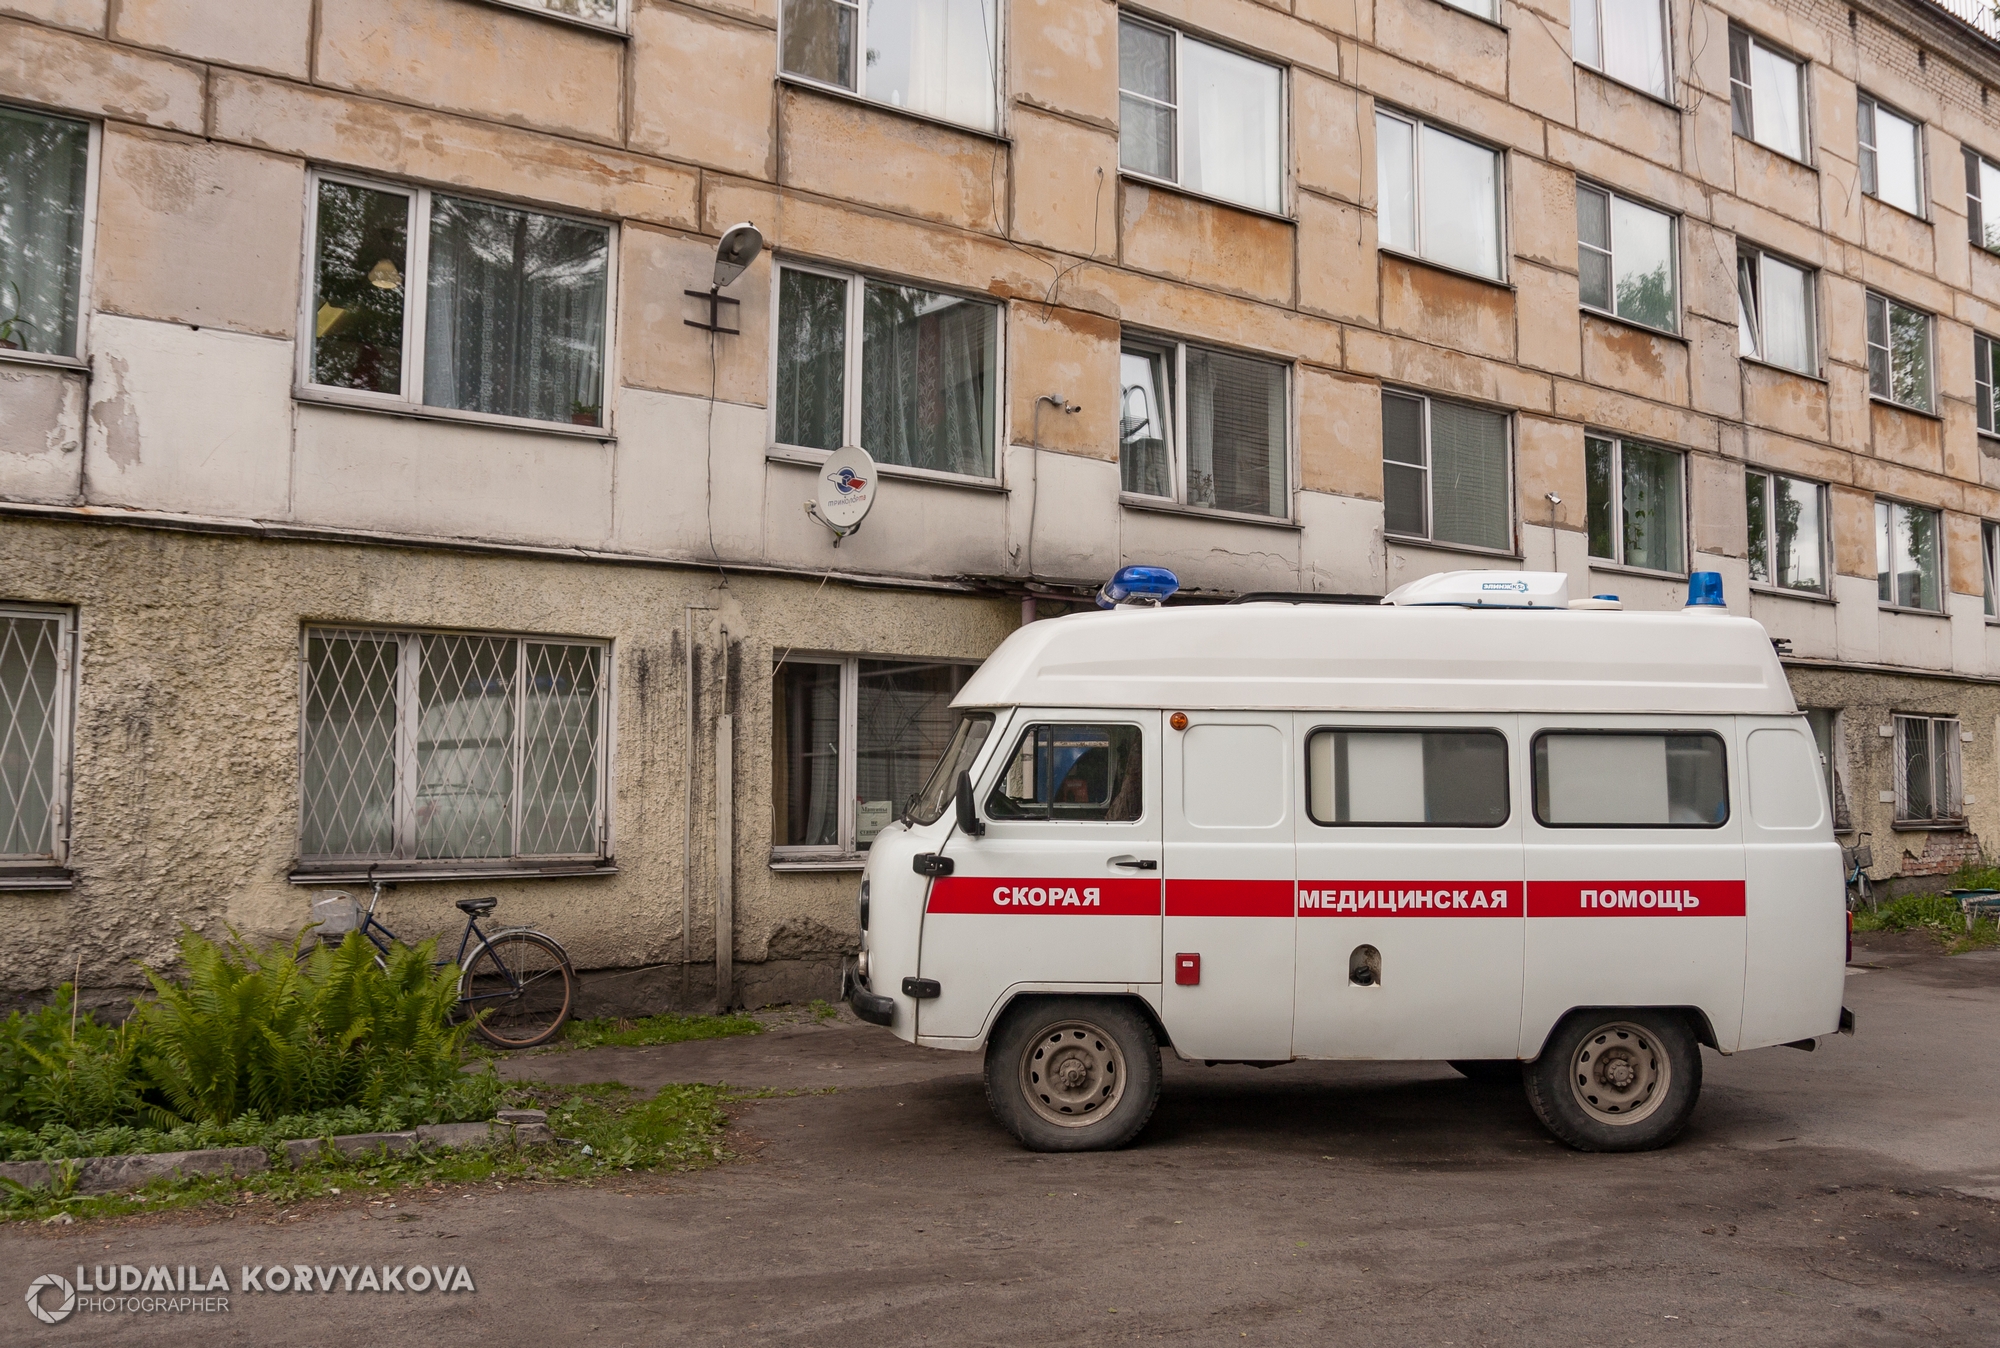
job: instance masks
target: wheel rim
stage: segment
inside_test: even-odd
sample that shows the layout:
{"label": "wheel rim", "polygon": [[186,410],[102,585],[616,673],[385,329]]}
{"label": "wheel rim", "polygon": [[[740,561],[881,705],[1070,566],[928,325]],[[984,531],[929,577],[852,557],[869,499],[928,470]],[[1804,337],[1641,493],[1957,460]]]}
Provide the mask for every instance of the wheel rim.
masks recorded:
{"label": "wheel rim", "polygon": [[472,1015],[484,1014],[479,1026],[481,1034],[494,1043],[510,1046],[529,1046],[549,1036],[567,1016],[569,997],[568,977],[558,954],[538,940],[518,938],[493,940],[474,960],[460,991],[465,1011]]}
{"label": "wheel rim", "polygon": [[1112,1112],[1122,1096],[1127,1073],[1124,1056],[1114,1037],[1088,1021],[1072,1020],[1047,1027],[1024,1047],[1020,1066],[1021,1090],[1034,1112],[1045,1121],[1063,1127],[1083,1127]]}
{"label": "wheel rim", "polygon": [[1659,1108],[1666,1097],[1671,1080],[1671,1062],[1655,1034],[1629,1022],[1617,1022],[1601,1026],[1587,1035],[1572,1055],[1569,1080],[1577,1102],[1592,1119],[1617,1127],[1638,1123]]}

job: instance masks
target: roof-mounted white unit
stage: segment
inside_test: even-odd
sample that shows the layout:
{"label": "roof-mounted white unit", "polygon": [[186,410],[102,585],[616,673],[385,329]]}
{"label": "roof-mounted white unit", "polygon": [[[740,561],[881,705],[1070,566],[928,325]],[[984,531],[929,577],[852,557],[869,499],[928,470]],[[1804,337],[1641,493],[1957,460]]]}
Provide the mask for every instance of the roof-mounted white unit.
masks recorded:
{"label": "roof-mounted white unit", "polygon": [[1384,597],[1382,604],[1397,606],[1447,606],[1522,609],[1566,609],[1568,605],[1568,576],[1560,572],[1468,570],[1435,574],[1402,585]]}

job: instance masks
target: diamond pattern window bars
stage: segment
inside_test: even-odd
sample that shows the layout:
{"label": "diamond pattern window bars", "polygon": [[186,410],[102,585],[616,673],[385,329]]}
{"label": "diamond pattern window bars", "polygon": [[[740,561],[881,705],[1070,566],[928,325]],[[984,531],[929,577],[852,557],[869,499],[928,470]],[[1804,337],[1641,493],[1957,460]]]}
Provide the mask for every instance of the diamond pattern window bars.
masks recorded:
{"label": "diamond pattern window bars", "polygon": [[603,762],[606,736],[602,644],[549,642],[513,636],[309,629],[304,650],[300,854],[302,859],[502,862],[517,858],[600,857],[607,844]]}
{"label": "diamond pattern window bars", "polygon": [[72,625],[69,613],[0,606],[0,861],[53,863],[63,860],[68,832],[65,827],[71,699]]}

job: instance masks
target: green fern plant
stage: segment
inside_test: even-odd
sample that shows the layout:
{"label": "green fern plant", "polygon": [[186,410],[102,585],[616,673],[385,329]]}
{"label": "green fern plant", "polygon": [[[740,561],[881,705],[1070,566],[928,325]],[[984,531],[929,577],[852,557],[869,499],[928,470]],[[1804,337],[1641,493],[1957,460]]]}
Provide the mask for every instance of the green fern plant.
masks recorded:
{"label": "green fern plant", "polygon": [[36,1129],[50,1124],[69,1127],[100,1126],[132,1120],[142,1115],[144,1082],[136,1060],[138,1038],[129,1026],[108,1027],[75,1012],[73,985],[64,984],[51,1003],[31,1013],[13,1012],[0,1027],[0,1124]]}

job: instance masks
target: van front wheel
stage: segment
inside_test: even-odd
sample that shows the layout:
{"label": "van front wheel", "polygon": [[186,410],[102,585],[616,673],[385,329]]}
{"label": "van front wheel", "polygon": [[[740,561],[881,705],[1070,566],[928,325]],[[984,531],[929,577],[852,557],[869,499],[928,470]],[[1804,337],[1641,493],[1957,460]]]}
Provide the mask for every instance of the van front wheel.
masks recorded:
{"label": "van front wheel", "polygon": [[1036,998],[1011,1007],[989,1041],[985,1062],[985,1088],[993,1115],[1031,1151],[1076,1151],[1110,1149],[1127,1144],[1145,1125],[1157,1104],[1162,1078],[1158,1041],[1148,1020],[1127,1002],[1092,998]]}
{"label": "van front wheel", "polygon": [[1571,1013],[1550,1037],[1540,1057],[1521,1074],[1529,1102],[1540,1121],[1556,1138],[1581,1151],[1626,1152],[1648,1150],[1667,1145],[1681,1130],[1691,1114],[1700,1091],[1702,1067],[1698,1041],[1684,1018],[1676,1013],[1650,1010],[1602,1010]]}

